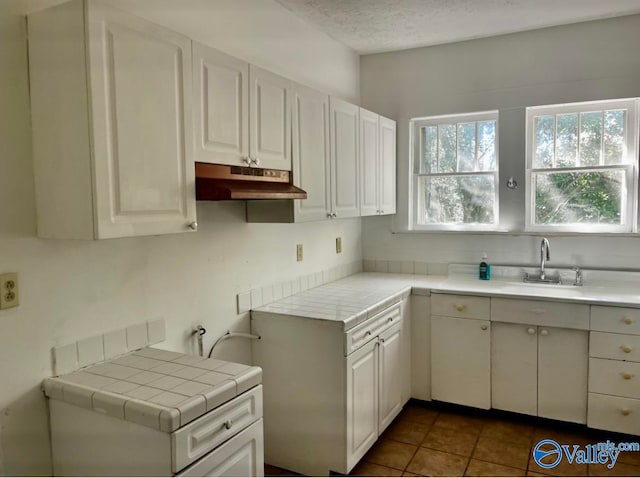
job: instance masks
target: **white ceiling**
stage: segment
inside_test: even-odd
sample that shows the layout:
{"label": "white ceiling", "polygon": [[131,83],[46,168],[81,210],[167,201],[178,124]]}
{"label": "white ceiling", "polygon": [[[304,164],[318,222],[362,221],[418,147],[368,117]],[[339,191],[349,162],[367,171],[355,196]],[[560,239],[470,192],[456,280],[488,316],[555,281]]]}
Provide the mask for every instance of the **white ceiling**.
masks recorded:
{"label": "white ceiling", "polygon": [[625,15],[640,13],[640,0],[276,0],[298,16],[361,54],[389,51],[454,42],[546,27]]}

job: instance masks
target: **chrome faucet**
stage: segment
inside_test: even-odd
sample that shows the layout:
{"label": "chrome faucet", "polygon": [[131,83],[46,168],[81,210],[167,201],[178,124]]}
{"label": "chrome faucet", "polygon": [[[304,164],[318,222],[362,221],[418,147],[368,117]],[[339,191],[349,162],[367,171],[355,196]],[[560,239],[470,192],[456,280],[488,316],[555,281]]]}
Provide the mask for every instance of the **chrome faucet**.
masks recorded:
{"label": "chrome faucet", "polygon": [[550,245],[548,239],[545,237],[543,237],[541,243],[541,255],[540,272],[540,276],[539,276],[541,280],[545,280],[545,267],[546,261],[550,260]]}

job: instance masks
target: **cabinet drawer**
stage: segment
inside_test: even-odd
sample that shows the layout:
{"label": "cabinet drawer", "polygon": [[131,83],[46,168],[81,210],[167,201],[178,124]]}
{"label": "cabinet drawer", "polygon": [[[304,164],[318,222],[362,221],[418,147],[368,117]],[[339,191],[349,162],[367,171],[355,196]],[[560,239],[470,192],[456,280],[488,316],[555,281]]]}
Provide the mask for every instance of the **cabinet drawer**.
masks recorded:
{"label": "cabinet drawer", "polygon": [[258,386],[250,390],[183,427],[171,434],[173,459],[173,473],[178,472],[251,424],[262,417],[262,386]]}
{"label": "cabinet drawer", "polygon": [[588,426],[592,428],[636,435],[640,434],[640,400],[610,396],[601,394],[589,393],[588,404]]}
{"label": "cabinet drawer", "polygon": [[640,364],[631,362],[591,358],[589,361],[589,392],[614,395],[619,397],[640,398]]}
{"label": "cabinet drawer", "polygon": [[359,348],[370,340],[378,335],[392,325],[398,323],[401,319],[401,313],[400,304],[396,304],[362,323],[348,331],[345,335],[345,355],[348,355]]}
{"label": "cabinet drawer", "polygon": [[492,298],[491,303],[491,321],[526,324],[585,330],[589,330],[589,306],[584,304],[530,300]]}
{"label": "cabinet drawer", "polygon": [[590,332],[590,356],[592,357],[627,361],[640,362],[640,336],[600,332]]}
{"label": "cabinet drawer", "polygon": [[431,298],[431,311],[432,315],[465,318],[484,319],[488,320],[490,316],[490,298],[486,297],[481,297],[460,295],[440,294],[434,294]]}
{"label": "cabinet drawer", "polygon": [[620,333],[640,335],[640,309],[625,308],[619,307],[591,306],[591,330],[606,332]]}

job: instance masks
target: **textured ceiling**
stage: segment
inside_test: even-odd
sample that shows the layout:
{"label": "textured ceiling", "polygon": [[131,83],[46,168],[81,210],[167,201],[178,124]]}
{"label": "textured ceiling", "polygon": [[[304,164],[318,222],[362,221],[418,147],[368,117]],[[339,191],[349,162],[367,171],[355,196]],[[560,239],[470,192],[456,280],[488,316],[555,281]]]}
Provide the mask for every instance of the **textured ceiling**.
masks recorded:
{"label": "textured ceiling", "polygon": [[363,54],[404,49],[446,43],[597,19],[640,13],[640,0],[277,0],[290,11],[344,44]]}

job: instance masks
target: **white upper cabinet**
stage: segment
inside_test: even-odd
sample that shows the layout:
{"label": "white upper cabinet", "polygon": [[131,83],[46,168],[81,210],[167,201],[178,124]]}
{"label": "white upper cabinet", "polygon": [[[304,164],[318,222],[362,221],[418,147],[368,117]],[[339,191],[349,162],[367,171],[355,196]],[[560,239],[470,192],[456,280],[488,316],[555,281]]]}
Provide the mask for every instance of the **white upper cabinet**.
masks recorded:
{"label": "white upper cabinet", "polygon": [[190,39],[97,1],[89,3],[75,0],[29,16],[29,47],[34,159],[39,237],[97,239],[182,232],[195,229],[195,206],[191,97],[192,72]]}
{"label": "white upper cabinet", "polygon": [[388,214],[395,214],[396,208],[396,122],[361,108],[360,113],[360,162],[361,168],[360,179],[361,189],[360,202],[361,216],[366,216]]}
{"label": "white upper cabinet", "polygon": [[359,174],[359,107],[341,100],[332,97],[330,101],[331,151],[331,162],[332,216],[339,218],[358,217],[360,213],[359,188],[360,183]]}
{"label": "white upper cabinet", "polygon": [[291,118],[292,82],[284,78],[250,64],[250,157],[254,165],[263,168],[286,170],[291,170]]}
{"label": "white upper cabinet", "polygon": [[291,146],[293,83],[289,80],[208,47],[195,43],[193,48],[194,60],[195,145],[196,161],[211,163],[257,167],[290,171],[292,164],[292,150]]}
{"label": "white upper cabinet", "polygon": [[249,67],[247,63],[208,47],[193,42],[193,62],[195,149],[196,161],[203,162],[247,166],[249,155]]}
{"label": "white upper cabinet", "polygon": [[380,214],[384,215],[396,213],[396,122],[387,118],[379,116],[379,125],[380,129],[379,134],[380,145],[379,150],[379,206]]}
{"label": "white upper cabinet", "polygon": [[375,215],[379,213],[379,158],[379,115],[364,109],[360,108],[359,118],[360,126],[359,150],[361,171],[360,174],[360,212],[361,216]]}
{"label": "white upper cabinet", "polygon": [[293,102],[293,175],[295,185],[307,192],[307,200],[295,200],[295,221],[300,222],[321,220],[330,217],[330,179],[329,100],[329,96],[298,84],[294,89]]}

